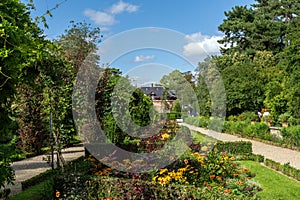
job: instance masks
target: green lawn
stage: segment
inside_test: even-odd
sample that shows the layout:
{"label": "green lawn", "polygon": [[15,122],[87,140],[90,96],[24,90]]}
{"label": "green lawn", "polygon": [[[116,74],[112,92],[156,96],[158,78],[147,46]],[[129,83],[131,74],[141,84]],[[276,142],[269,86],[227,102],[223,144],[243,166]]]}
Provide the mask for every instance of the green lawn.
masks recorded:
{"label": "green lawn", "polygon": [[191,131],[191,135],[193,139],[194,142],[196,143],[200,143],[200,144],[205,142],[209,143],[208,142],[214,143],[218,140],[216,139],[211,137],[196,131]]}
{"label": "green lawn", "polygon": [[16,195],[10,197],[9,200],[37,200],[50,199],[44,196],[45,192],[45,191],[49,191],[51,194],[51,188],[49,190],[50,185],[48,181],[45,181],[30,188]]}
{"label": "green lawn", "polygon": [[256,176],[253,180],[259,183],[263,189],[263,191],[259,192],[258,195],[264,200],[299,200],[300,198],[300,182],[295,181],[270,169],[261,165],[259,163],[251,161],[238,161],[247,168],[249,168],[252,172],[256,174]]}

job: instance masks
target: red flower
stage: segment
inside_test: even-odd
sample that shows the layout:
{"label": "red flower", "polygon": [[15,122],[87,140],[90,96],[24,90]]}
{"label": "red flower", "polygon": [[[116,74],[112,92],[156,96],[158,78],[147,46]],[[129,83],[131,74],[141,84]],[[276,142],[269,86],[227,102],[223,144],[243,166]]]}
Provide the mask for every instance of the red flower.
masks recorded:
{"label": "red flower", "polygon": [[231,190],[227,188],[227,189],[224,190],[225,193],[231,193]]}

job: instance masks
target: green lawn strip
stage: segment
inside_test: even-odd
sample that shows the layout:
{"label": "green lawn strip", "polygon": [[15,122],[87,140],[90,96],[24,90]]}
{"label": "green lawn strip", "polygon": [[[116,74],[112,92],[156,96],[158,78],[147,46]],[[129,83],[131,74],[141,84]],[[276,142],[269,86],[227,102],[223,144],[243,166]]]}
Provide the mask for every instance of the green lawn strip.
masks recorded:
{"label": "green lawn strip", "polygon": [[264,166],[263,166],[259,163],[251,161],[237,161],[240,163],[251,170],[251,172],[255,173],[256,175],[253,180],[260,184],[263,190],[257,194],[264,200],[278,200],[276,199],[285,200],[298,200],[300,196],[300,183],[285,176]]}
{"label": "green lawn strip", "polygon": [[200,132],[194,131],[191,130],[191,134],[194,142],[196,143],[200,143],[200,144],[205,142],[209,142],[214,143],[218,141],[218,140],[212,137],[206,135]]}
{"label": "green lawn strip", "polygon": [[49,193],[45,191],[47,191],[51,192],[52,191],[50,187],[51,187],[50,180],[49,180],[42,182],[28,189],[23,191],[20,193],[13,196],[9,197],[9,200],[41,200],[45,199],[45,198],[44,194]]}

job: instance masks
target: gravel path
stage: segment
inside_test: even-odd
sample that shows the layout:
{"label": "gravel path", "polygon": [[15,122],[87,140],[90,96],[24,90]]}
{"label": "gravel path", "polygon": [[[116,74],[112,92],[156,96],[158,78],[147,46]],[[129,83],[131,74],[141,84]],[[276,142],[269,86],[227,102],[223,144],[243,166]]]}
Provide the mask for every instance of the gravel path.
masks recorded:
{"label": "gravel path", "polygon": [[300,151],[297,151],[285,148],[275,146],[267,144],[257,141],[243,138],[228,134],[216,132],[216,131],[209,130],[184,123],[182,123],[182,125],[187,127],[191,130],[193,130],[197,131],[214,138],[223,141],[250,141],[252,144],[253,153],[256,154],[260,154],[264,156],[266,158],[268,158],[281,163],[282,164],[284,164],[289,162],[291,166],[295,167],[300,170]]}
{"label": "gravel path", "polygon": [[[13,163],[12,166],[15,171],[15,185],[8,185],[7,187],[11,189],[11,194],[9,195],[14,195],[21,192],[21,182],[29,179],[51,168],[51,167],[44,158],[47,156],[43,155],[38,155],[40,156],[37,156],[19,161]],[[80,157],[84,155],[84,148],[82,144],[76,146],[68,148],[62,150],[64,159],[66,160],[66,162],[73,160]],[[56,163],[56,158],[55,161]]]}

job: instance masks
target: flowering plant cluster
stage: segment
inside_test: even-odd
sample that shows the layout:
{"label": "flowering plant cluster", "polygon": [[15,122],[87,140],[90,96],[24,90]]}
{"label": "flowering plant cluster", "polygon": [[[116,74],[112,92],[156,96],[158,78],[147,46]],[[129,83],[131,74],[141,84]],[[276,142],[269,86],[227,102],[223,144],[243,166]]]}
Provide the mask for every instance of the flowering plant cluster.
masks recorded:
{"label": "flowering plant cluster", "polygon": [[225,193],[233,193],[241,195],[247,195],[252,196],[261,189],[259,186],[250,179],[254,176],[248,169],[242,168],[234,162],[235,158],[229,156],[225,153],[220,153],[216,151],[209,151],[206,155],[202,155],[198,152],[193,152],[191,151],[185,155],[171,165],[166,168],[161,169],[155,172],[153,176],[152,181],[163,186],[165,186],[172,183],[186,185],[193,185],[199,187],[205,187],[209,189],[214,187],[223,188]]}
{"label": "flowering plant cluster", "polygon": [[[130,149],[136,149],[138,153],[139,152],[151,152],[161,148],[167,143],[174,138],[174,137],[179,129],[179,125],[174,121],[170,120],[165,121],[167,122],[161,121],[155,126],[149,128],[146,133],[143,134],[151,135],[150,137],[139,139],[127,137],[127,141],[125,141],[124,146],[129,143]],[[158,134],[153,134],[153,133],[157,133]]]}

